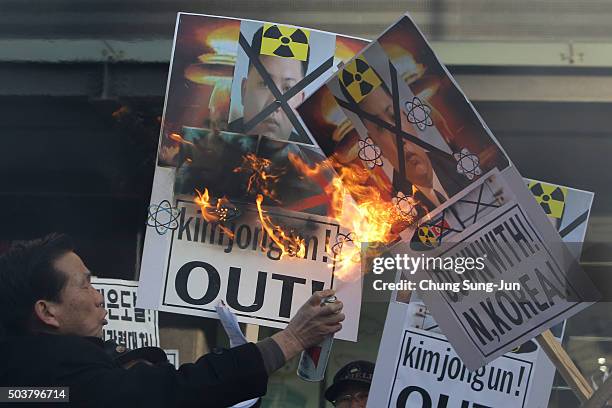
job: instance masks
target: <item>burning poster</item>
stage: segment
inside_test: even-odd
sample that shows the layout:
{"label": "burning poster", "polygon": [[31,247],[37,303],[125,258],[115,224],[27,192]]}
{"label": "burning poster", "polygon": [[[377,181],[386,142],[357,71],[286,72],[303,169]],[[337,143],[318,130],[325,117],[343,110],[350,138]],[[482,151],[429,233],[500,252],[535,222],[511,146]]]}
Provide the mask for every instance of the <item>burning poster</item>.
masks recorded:
{"label": "burning poster", "polygon": [[[524,289],[520,294],[500,290],[491,299],[486,292],[473,290],[460,293],[433,290],[422,293],[422,297],[451,343],[468,368],[475,369],[588,306],[599,295],[542,211],[544,207],[536,202],[517,170],[443,65],[439,61],[418,29],[408,16],[404,16],[367,47],[297,108],[301,118],[338,173],[363,175],[358,189],[347,188],[358,205],[374,198],[387,204],[391,214],[388,232],[397,243],[390,251],[394,254],[408,254],[432,258],[485,257],[486,274],[479,276],[467,276],[468,280],[499,284],[504,282],[520,283]],[[432,282],[437,287],[466,279],[456,271],[419,269],[415,278]],[[525,291],[545,296],[534,299],[520,297]],[[533,301],[541,308],[535,313],[523,313],[526,307],[534,306]],[[362,185],[376,193],[362,194]],[[555,198],[543,191],[541,200]],[[518,311],[519,316],[506,314],[507,310]],[[551,203],[551,212],[559,208]]]}
{"label": "burning poster", "polygon": [[[356,341],[361,299],[361,281],[357,248],[346,238],[349,234],[336,214],[342,207],[344,192],[333,188],[333,172],[327,167],[307,174],[327,159],[310,138],[294,108],[334,73],[336,64],[353,56],[366,42],[362,40],[304,28],[249,20],[180,13],[178,17],[163,119],[140,278],[139,304],[160,310],[216,318],[215,307],[221,299],[243,322],[283,328],[301,304],[316,290],[334,287],[345,306],[347,318],[338,338]],[[347,255],[352,261],[339,266],[339,260]]]}
{"label": "burning poster", "polygon": [[[440,206],[474,182],[483,174],[493,169],[503,170],[510,165],[507,157],[482,125],[469,104],[425,43],[417,41],[404,32],[405,25],[400,22],[389,30],[355,59],[345,65],[341,71],[299,107],[300,114],[321,147],[337,166],[369,170],[371,184],[378,188],[383,199],[396,205],[401,213],[414,214],[418,219]],[[399,223],[396,227],[399,233],[411,223]],[[407,231],[402,236],[407,239],[412,231]]]}

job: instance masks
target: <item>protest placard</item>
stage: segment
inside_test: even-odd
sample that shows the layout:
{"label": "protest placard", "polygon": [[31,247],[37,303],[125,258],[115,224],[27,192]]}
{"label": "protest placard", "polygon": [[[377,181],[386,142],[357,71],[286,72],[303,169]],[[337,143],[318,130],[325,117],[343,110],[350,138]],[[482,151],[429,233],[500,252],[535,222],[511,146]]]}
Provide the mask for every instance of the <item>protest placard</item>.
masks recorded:
{"label": "protest placard", "polygon": [[108,324],[104,326],[102,335],[104,340],[114,340],[119,344],[131,349],[150,346],[159,347],[158,311],[136,307],[138,282],[118,279],[98,278],[92,278],[92,284],[103,296],[103,306],[108,312],[107,318]]}
{"label": "protest placard", "polygon": [[[497,286],[498,290],[422,291],[421,296],[449,338],[455,338],[457,343],[453,345],[461,356],[464,349],[476,349],[483,361],[491,361],[496,356],[523,343],[540,332],[541,327],[550,327],[564,319],[559,319],[560,315],[570,316],[586,306],[575,301],[580,298],[580,283],[576,269],[567,271],[577,265],[577,257],[559,243],[552,245],[533,227],[527,214],[518,202],[505,197],[499,202],[486,200],[485,188],[493,188],[497,192],[510,190],[495,184],[500,181],[500,177],[486,180],[480,187],[439,212],[433,214],[427,225],[436,225],[442,231],[436,239],[451,237],[446,243],[437,245],[428,252],[429,256],[446,257],[484,256],[486,267],[480,271],[470,271],[463,274],[440,270],[418,271],[416,279],[428,279],[439,284],[468,282]],[[468,335],[461,340],[448,326],[451,321],[459,324],[462,333]],[[473,212],[480,204],[489,214],[481,217]],[[465,358],[474,361],[475,351],[466,352]],[[566,252],[560,256],[558,249],[562,249]],[[448,315],[440,315],[443,309]]]}
{"label": "protest placard", "polygon": [[[180,13],[177,22],[165,105],[140,276],[139,305],[164,311],[216,318],[215,306],[222,299],[242,322],[283,328],[301,305],[315,290],[333,287],[345,305],[347,318],[337,338],[356,340],[361,300],[361,281],[358,264],[341,278],[335,274],[335,260],[342,245],[336,245],[346,232],[332,215],[333,210],[327,188],[331,180],[328,173],[306,178],[289,162],[292,155],[308,165],[320,163],[325,157],[306,132],[295,110],[296,105],[334,73],[336,64],[353,56],[366,42],[360,39],[299,27],[249,20]],[[299,250],[289,254],[275,237],[282,234],[297,236],[303,240]]]}
{"label": "protest placard", "polygon": [[[444,380],[426,383],[422,387],[432,399],[441,392],[450,396],[448,406],[459,406],[464,401],[475,402],[489,406],[520,406],[538,408],[543,408],[547,406],[554,377],[555,367],[539,344],[533,338],[484,367],[492,365],[506,373],[511,373],[516,378],[520,371],[516,372],[516,362],[520,361],[530,365],[531,374],[523,384],[524,393],[521,401],[516,401],[516,395],[505,393],[494,393],[493,405],[485,404],[484,393],[471,387],[471,383],[460,383],[451,381],[450,385]],[[376,365],[377,369],[375,373],[369,399],[374,407],[383,406],[392,394],[390,375],[385,369],[397,361],[399,350],[389,347],[399,347],[398,338],[402,336],[397,325],[402,321],[404,330],[420,329],[440,340],[445,340],[438,324],[428,311],[416,292],[412,294],[409,304],[392,301],[388,312]],[[526,179],[526,184],[537,199],[543,191],[558,191],[563,195],[558,197],[561,205],[554,214],[549,214],[549,220],[561,234],[565,242],[573,244],[568,249],[576,251],[575,255],[579,256],[586,231],[593,193],[533,180]],[[557,341],[561,341],[564,327],[563,323],[551,328]],[[414,372],[414,368],[400,366],[397,376],[401,370],[403,378],[409,378]],[[411,334],[418,337],[423,334]]]}
{"label": "protest placard", "polygon": [[180,367],[179,353],[179,349],[163,349],[166,354],[169,362],[177,369]]}
{"label": "protest placard", "polygon": [[405,328],[399,337],[399,345],[393,345],[397,351],[394,357],[393,366],[377,364],[376,370],[388,370],[391,374],[390,389],[385,399],[375,393],[371,393],[368,400],[368,407],[420,407],[427,408],[436,407],[441,408],[460,407],[489,408],[503,406],[526,408],[529,381],[533,374],[533,363],[516,355],[507,354],[474,371],[467,369],[445,338],[438,334],[412,328]]}
{"label": "protest placard", "polygon": [[[398,242],[391,252],[418,254],[426,249],[429,257],[487,256],[485,275],[466,278],[491,284],[518,283],[523,289],[518,292],[497,291],[493,295],[479,291],[462,292],[458,295],[441,291],[428,291],[422,296],[458,354],[470,369],[476,369],[584,308],[598,298],[598,293],[548,220],[540,204],[534,200],[519,173],[446,69],[439,61],[413,21],[406,15],[388,29],[302,104],[298,110],[303,121],[322,149],[340,168],[370,171],[370,184],[378,188],[381,197],[396,206],[407,218],[421,218],[417,225],[399,220],[394,227]],[[417,279],[435,282],[451,282],[464,279],[454,272],[421,269],[417,273]]]}

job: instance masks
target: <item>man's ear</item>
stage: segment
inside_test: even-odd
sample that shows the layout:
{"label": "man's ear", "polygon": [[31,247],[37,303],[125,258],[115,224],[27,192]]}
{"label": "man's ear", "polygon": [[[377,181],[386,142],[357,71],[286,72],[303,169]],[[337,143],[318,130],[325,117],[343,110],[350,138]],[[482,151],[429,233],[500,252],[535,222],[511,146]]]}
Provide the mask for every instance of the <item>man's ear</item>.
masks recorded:
{"label": "man's ear", "polygon": [[38,300],[34,306],[34,313],[36,317],[39,322],[55,329],[58,329],[60,326],[59,322],[57,318],[57,306],[52,302],[45,300]]}

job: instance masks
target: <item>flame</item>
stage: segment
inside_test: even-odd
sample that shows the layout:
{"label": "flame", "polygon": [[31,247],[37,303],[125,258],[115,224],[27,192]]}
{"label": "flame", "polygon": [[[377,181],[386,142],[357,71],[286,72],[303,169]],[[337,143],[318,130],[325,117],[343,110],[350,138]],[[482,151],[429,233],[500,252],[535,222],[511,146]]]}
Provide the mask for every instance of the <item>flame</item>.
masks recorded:
{"label": "flame", "polygon": [[[351,231],[332,248],[328,248],[328,252],[333,254],[335,263],[335,276],[343,280],[355,278],[354,274],[361,259],[362,244],[368,244],[368,255],[375,255],[386,245],[398,239],[398,225],[406,226],[417,222],[417,211],[403,211],[399,206],[383,197],[379,188],[370,184],[371,172],[356,164],[340,164],[334,156],[312,167],[303,162],[297,155],[289,154],[289,160],[298,170],[308,177],[313,177],[324,171],[335,170],[335,174],[326,192],[331,197],[332,209],[330,216],[336,220],[339,224]],[[417,202],[410,197],[406,197],[407,202],[412,208],[416,208]],[[350,241],[354,245],[345,245]]]}
{"label": "flame", "polygon": [[[333,173],[334,171],[330,161],[328,160],[318,163],[311,167],[307,164],[298,156],[292,153],[288,153],[288,158],[291,163],[300,173],[309,178],[314,178],[318,176],[322,173]],[[325,187],[325,192],[331,199],[331,207],[329,211],[329,216],[335,219],[341,209],[342,209],[344,196],[338,187],[333,182]]]}
{"label": "flame", "polygon": [[[290,162],[300,173],[309,178],[324,176],[331,176],[331,181],[325,188],[325,192],[330,198],[330,207],[329,216],[345,228],[349,230],[349,234],[339,234],[336,244],[326,243],[326,252],[333,258],[334,275],[341,280],[357,279],[362,249],[367,249],[367,256],[378,255],[385,245],[394,242],[405,228],[416,223],[418,202],[411,197],[403,197],[404,207],[400,206],[398,202],[389,201],[373,180],[373,175],[369,170],[357,164],[343,164],[334,156],[311,167],[295,154],[289,153],[288,157]],[[249,153],[243,157],[243,164],[233,171],[248,173],[247,191],[256,195],[255,201],[258,213],[259,221],[263,229],[282,252],[281,257],[286,256],[302,258],[306,257],[306,247],[304,238],[294,231],[276,224],[262,207],[264,196],[278,202],[275,186],[284,173],[286,169],[273,170],[271,161]],[[196,190],[197,195],[193,201],[202,209],[202,215],[208,222],[218,222],[227,234],[233,237],[233,233],[221,225],[224,220],[224,209],[232,204],[225,196],[213,205],[208,189],[204,189],[204,193]]]}
{"label": "flame", "polygon": [[216,204],[212,205],[209,192],[207,188],[205,188],[203,193],[196,189],[196,195],[194,199],[195,204],[199,206],[201,211],[202,216],[208,223],[218,223],[218,227],[230,238],[234,238],[234,233],[221,223],[227,220],[228,209],[231,203],[226,197],[217,200]]}
{"label": "flame", "polygon": [[180,144],[185,144],[192,145],[194,144],[190,141],[184,139],[180,134],[176,133],[171,133],[167,135],[170,140]]}
{"label": "flame", "polygon": [[[235,168],[233,172],[243,172],[248,174],[247,192],[256,194],[256,205],[258,213],[259,221],[263,229],[281,251],[281,257],[286,256],[305,258],[306,254],[305,240],[294,231],[286,231],[282,226],[275,224],[262,207],[264,195],[280,204],[275,189],[276,184],[285,171],[284,169],[277,169],[275,174],[272,169],[272,163],[269,159],[261,158],[252,153],[248,153],[243,158],[243,162],[240,167]],[[233,233],[221,224],[225,219],[227,212],[226,208],[233,204],[225,197],[220,199],[213,205],[208,189],[206,187],[203,193],[196,189],[196,196],[193,201],[200,207],[204,219],[209,222],[217,222],[228,236],[233,237]],[[264,244],[260,241],[260,246]]]}
{"label": "flame", "polygon": [[256,204],[260,223],[262,227],[281,250],[281,258],[286,255],[294,257],[305,257],[306,251],[305,240],[298,234],[293,231],[287,232],[279,225],[275,224],[269,216],[263,214],[266,212],[262,209],[262,204],[264,200],[264,196],[280,204],[276,191],[276,184],[285,173],[285,169],[281,168],[273,168],[271,160],[259,157],[251,152],[243,156],[243,161],[240,167],[234,169],[234,172],[243,172],[248,174],[247,189],[248,193],[256,194]]}
{"label": "flame", "polygon": [[240,167],[235,168],[233,171],[237,173],[242,172],[249,174],[247,185],[247,192],[257,194],[262,194],[269,198],[277,203],[279,203],[275,189],[276,184],[285,171],[281,169],[277,169],[276,173],[273,173],[272,168],[272,163],[269,159],[261,158],[252,153],[249,153],[243,156],[243,161]]}
{"label": "flame", "polygon": [[112,117],[118,120],[122,119],[125,116],[131,112],[130,108],[127,106],[122,106],[112,113]]}
{"label": "flame", "polygon": [[292,232],[286,233],[281,226],[274,224],[269,216],[263,214],[265,212],[262,208],[262,204],[264,197],[260,194],[258,194],[256,200],[257,209],[261,226],[266,231],[268,235],[277,245],[282,251],[280,259],[281,258],[286,255],[294,257],[299,257],[304,258],[306,254],[305,240],[298,235]]}

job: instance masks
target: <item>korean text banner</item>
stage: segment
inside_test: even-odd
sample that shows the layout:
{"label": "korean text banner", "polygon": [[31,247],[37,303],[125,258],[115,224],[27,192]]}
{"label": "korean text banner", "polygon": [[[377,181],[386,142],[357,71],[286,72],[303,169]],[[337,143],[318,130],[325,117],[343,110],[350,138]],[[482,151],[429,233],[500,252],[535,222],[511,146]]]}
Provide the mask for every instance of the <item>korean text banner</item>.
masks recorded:
{"label": "korean text banner", "polygon": [[[163,118],[140,277],[139,305],[164,311],[216,318],[215,306],[222,300],[237,316],[240,322],[282,328],[314,291],[333,287],[345,305],[347,318],[336,338],[356,341],[361,301],[361,278],[358,265],[341,276],[337,274],[335,259],[338,251],[342,251],[342,237],[347,233],[332,215],[333,210],[327,187],[331,179],[330,173],[306,177],[293,165],[292,158],[313,167],[326,158],[309,136],[294,108],[334,73],[337,64],[350,58],[367,43],[363,40],[305,28],[250,20],[180,13],[177,22]],[[300,251],[288,256],[279,244],[280,230],[288,236],[295,232],[303,241]]]}
{"label": "korean text banner", "polygon": [[[500,290],[493,297],[481,290],[450,297],[445,291],[427,291],[422,297],[456,351],[468,368],[476,369],[584,308],[599,297],[597,292],[546,217],[545,208],[535,201],[516,168],[410,18],[405,16],[387,30],[297,108],[312,136],[335,166],[350,171],[369,171],[369,184],[378,189],[381,198],[398,207],[397,212],[406,215],[406,220],[417,219],[418,223],[399,220],[391,229],[398,237],[391,253],[448,257],[469,253],[475,257],[487,254],[486,274],[468,279],[495,283],[521,281],[532,298],[514,298]],[[422,280],[451,283],[466,279],[457,273],[435,270],[418,270],[416,277]],[[540,198],[552,200],[547,208],[553,215],[560,209],[552,195],[543,193]],[[353,194],[356,202],[368,198]],[[504,259],[497,263],[497,254]]]}
{"label": "korean text banner", "polygon": [[157,311],[136,307],[138,282],[118,279],[92,278],[92,284],[103,296],[103,305],[108,313],[106,318],[109,323],[103,327],[103,340],[114,340],[119,344],[131,349],[150,346],[159,346],[159,340],[158,315]]}

